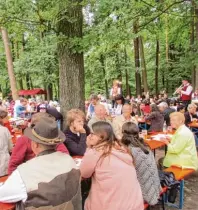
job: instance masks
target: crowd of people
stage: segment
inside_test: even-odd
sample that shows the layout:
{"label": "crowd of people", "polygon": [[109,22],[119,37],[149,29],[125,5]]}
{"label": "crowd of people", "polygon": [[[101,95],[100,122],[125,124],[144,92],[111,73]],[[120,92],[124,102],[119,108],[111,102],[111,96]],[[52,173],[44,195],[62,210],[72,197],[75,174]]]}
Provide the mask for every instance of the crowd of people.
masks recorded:
{"label": "crowd of people", "polygon": [[[111,103],[101,95],[91,94],[89,101],[85,101],[86,113],[79,109],[72,109],[64,116],[66,120],[66,129],[62,131],[60,126],[63,122],[63,117],[58,107],[58,103],[42,101],[28,100],[22,97],[18,103],[1,103],[0,114],[0,176],[10,175],[7,180],[0,188],[0,202],[11,203],[17,203],[17,209],[32,208],[69,210],[70,209],[79,210],[83,208],[87,210],[118,210],[122,209],[131,210],[144,210],[144,201],[151,205],[157,205],[161,189],[158,173],[158,165],[152,152],[141,136],[141,131],[146,128],[150,132],[162,132],[165,128],[175,130],[172,138],[167,137],[161,139],[167,146],[167,152],[164,158],[159,161],[159,167],[164,168],[176,165],[186,168],[198,169],[198,162],[196,146],[198,146],[198,132],[195,127],[191,132],[188,126],[192,122],[198,119],[197,105],[188,100],[180,101],[173,101],[165,94],[154,97],[145,94],[136,98],[128,96],[124,99],[119,83],[115,82],[111,90]],[[14,132],[13,128],[7,127],[8,115],[18,118],[29,118],[30,122],[20,138],[18,138],[14,146],[10,132]],[[87,179],[91,179],[91,185],[87,198],[83,197],[81,182]],[[83,157],[79,168],[72,157]],[[176,90],[182,94],[186,94],[188,87],[183,90]],[[190,85],[184,80],[184,87]],[[81,193],[85,203],[81,199]]]}

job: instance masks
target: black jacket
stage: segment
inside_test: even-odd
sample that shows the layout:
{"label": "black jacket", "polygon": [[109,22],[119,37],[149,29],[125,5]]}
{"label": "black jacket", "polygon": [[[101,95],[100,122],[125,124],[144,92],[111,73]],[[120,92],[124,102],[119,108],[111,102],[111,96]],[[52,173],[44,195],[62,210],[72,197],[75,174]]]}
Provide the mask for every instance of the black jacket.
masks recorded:
{"label": "black jacket", "polygon": [[89,133],[88,129],[87,131],[87,126],[85,127],[86,133],[80,134],[78,135],[74,133],[68,128],[64,131],[64,133],[66,137],[66,139],[64,143],[68,150],[71,156],[83,156],[86,150],[86,139]]}

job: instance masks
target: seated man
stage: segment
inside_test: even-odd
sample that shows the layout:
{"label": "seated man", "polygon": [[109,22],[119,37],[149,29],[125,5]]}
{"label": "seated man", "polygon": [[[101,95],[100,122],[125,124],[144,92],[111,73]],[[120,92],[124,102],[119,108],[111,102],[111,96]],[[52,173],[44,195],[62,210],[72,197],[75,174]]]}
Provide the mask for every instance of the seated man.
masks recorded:
{"label": "seated man", "polygon": [[175,110],[169,107],[167,103],[165,102],[161,102],[158,106],[160,110],[163,114],[164,115],[164,119],[166,123],[167,126],[170,126],[170,114],[173,112],[175,112]]}
{"label": "seated man", "polygon": [[27,101],[25,98],[21,98],[20,101],[21,102],[17,105],[15,105],[14,116],[14,118],[18,118],[19,117],[24,118],[26,113],[26,109]]}
{"label": "seated man", "polygon": [[95,107],[98,103],[99,105],[99,99],[97,95],[94,94],[90,96],[90,103],[88,108],[87,113],[86,119],[88,120],[92,118],[95,114]]}
{"label": "seated man", "polygon": [[167,154],[166,155],[164,159],[163,164],[165,167],[169,167],[172,165],[178,165],[184,168],[191,168],[197,171],[198,167],[198,161],[196,148],[195,143],[195,139],[193,134],[188,127],[185,126],[184,121],[185,123],[185,118],[183,114],[179,112],[173,112],[175,113],[171,113],[170,118],[171,127],[176,129],[176,131],[172,138],[170,142],[166,139],[162,139],[168,146]]}
{"label": "seated man", "polygon": [[112,124],[115,135],[118,140],[121,140],[122,138],[122,126],[127,122],[132,122],[136,124],[138,127],[138,123],[136,119],[137,118],[135,118],[131,116],[132,112],[133,108],[132,110],[132,105],[126,104],[125,104],[122,109],[122,115],[118,116],[117,116],[113,119],[113,123]]}
{"label": "seated man", "polygon": [[55,151],[56,145],[64,141],[65,137],[63,133],[59,131],[56,122],[50,118],[43,118],[38,122],[37,122],[33,128],[27,128],[23,134],[32,140],[31,145],[32,149],[36,156],[36,157],[21,165],[14,171],[4,184],[0,186],[0,202],[12,203],[22,201],[16,205],[21,205],[16,209],[34,209],[40,207],[44,207],[51,210],[62,209],[67,210],[71,209],[76,210],[81,210],[82,205],[81,200],[80,173],[73,159],[67,154]]}
{"label": "seated man", "polygon": [[[31,147],[31,140],[27,137],[23,135],[17,139],[16,143],[12,151],[11,157],[9,162],[8,173],[9,175],[21,164],[26,162],[31,159],[35,157],[35,155]],[[32,117],[30,125],[32,129],[33,128],[35,124],[43,118],[49,117],[55,120],[55,118],[49,114],[40,112],[35,114]],[[69,153],[66,147],[63,143],[61,143],[56,145],[56,151],[64,152],[65,153],[69,154]]]}
{"label": "seated man", "polygon": [[89,120],[88,125],[91,131],[92,131],[92,125],[97,122],[99,121],[103,121],[107,122],[111,124],[110,120],[107,119],[107,112],[104,105],[100,104],[99,104],[95,106],[95,115]]}

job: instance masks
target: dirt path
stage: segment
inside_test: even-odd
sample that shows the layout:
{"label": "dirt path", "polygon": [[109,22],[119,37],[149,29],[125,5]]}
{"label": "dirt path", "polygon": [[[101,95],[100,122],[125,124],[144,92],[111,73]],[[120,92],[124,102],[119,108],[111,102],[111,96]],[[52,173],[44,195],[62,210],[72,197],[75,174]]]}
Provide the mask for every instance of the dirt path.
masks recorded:
{"label": "dirt path", "polygon": [[[198,172],[197,172],[193,174],[186,179],[185,180],[185,190],[184,205],[183,210],[198,210]],[[164,150],[157,150],[156,153],[156,160],[160,159],[159,158],[164,156]],[[175,208],[167,207],[166,205],[166,210],[173,210],[177,208]],[[179,197],[179,194],[178,195]]]}

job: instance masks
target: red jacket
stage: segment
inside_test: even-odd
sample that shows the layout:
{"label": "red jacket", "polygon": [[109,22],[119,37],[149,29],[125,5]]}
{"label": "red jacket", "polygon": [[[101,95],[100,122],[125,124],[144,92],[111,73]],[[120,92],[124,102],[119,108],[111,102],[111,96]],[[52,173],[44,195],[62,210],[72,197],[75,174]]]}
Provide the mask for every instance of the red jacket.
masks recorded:
{"label": "red jacket", "polygon": [[[192,96],[192,91],[190,95],[188,95],[182,94],[181,96],[181,100],[184,101],[190,101]],[[181,89],[184,91],[186,91],[188,87],[189,85],[190,87],[190,83],[188,86],[185,86]]]}
{"label": "red jacket", "polygon": [[[13,148],[11,157],[9,162],[8,173],[9,175],[21,164],[35,157],[35,155],[32,150],[31,147],[31,140],[25,136],[22,136],[17,139],[17,142],[14,148]],[[61,144],[57,145],[56,150],[64,153],[69,154],[69,153],[66,147],[62,142]]]}
{"label": "red jacket", "polygon": [[12,132],[13,128],[11,126],[9,121],[8,121],[4,123],[4,126],[7,127],[11,134],[14,132]]}

